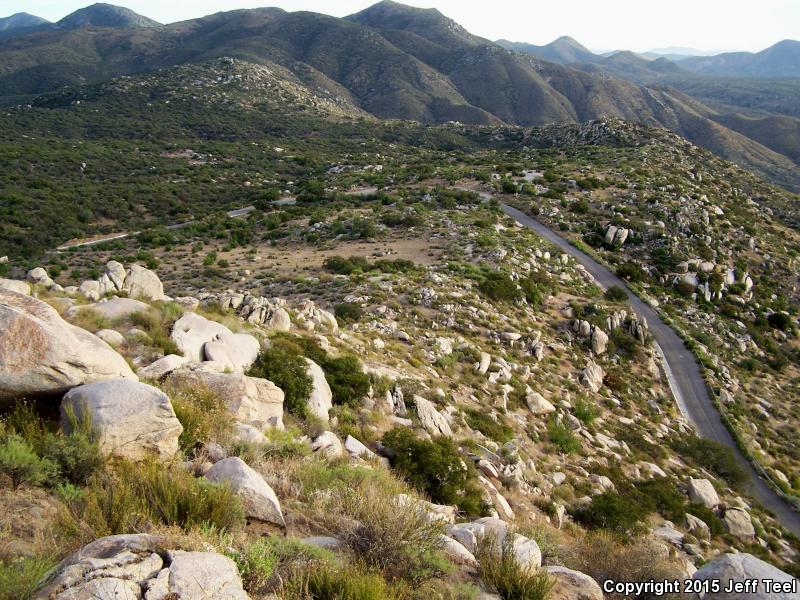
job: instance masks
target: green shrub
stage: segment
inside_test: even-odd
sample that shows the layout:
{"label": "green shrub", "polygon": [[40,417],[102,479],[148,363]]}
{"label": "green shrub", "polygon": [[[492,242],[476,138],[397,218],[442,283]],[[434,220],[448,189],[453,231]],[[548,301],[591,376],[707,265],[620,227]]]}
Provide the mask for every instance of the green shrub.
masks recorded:
{"label": "green shrub", "polygon": [[183,315],[183,308],[175,302],[158,302],[148,310],[135,313],[131,315],[130,319],[132,323],[146,332],[150,339],[150,344],[159,349],[166,355],[171,354],[181,355],[182,353],[171,337],[172,326]]}
{"label": "green shrub", "polygon": [[597,409],[593,403],[580,396],[576,401],[573,410],[575,417],[583,423],[587,425],[594,421],[598,415]]}
{"label": "green shrub", "polygon": [[639,503],[616,492],[607,492],[593,498],[589,505],[576,511],[573,515],[577,521],[589,528],[598,529],[605,529],[624,534],[639,533],[642,529],[642,521],[647,515],[648,511]]}
{"label": "green shrub", "polygon": [[240,551],[227,554],[236,562],[245,590],[252,594],[262,591],[267,585],[275,572],[278,565],[279,559],[271,540],[262,538],[250,544]]}
{"label": "green shrub", "polygon": [[522,296],[521,292],[514,281],[505,273],[498,271],[491,271],[485,274],[478,287],[479,291],[488,298],[495,301],[500,301],[511,302],[519,300]]}
{"label": "green shrub", "polygon": [[447,505],[456,505],[463,511],[470,515],[479,515],[486,512],[486,508],[483,504],[482,493],[476,483],[476,475],[473,465],[465,463],[453,441],[445,437],[438,437],[430,441],[420,439],[408,428],[396,428],[384,434],[382,442],[394,455],[391,461],[393,467],[415,488],[428,494],[434,502]]}
{"label": "green shrub", "polygon": [[503,444],[513,439],[514,435],[514,429],[506,423],[495,419],[487,412],[475,409],[468,409],[465,414],[465,419],[468,426],[475,430],[479,431],[489,438],[500,444]]}
{"label": "green shrub", "polygon": [[84,485],[92,475],[103,467],[104,461],[93,435],[90,415],[86,414],[84,419],[79,420],[71,409],[67,411],[70,433],[65,435],[60,431],[52,431],[45,426],[46,422],[36,413],[31,404],[23,403],[18,405],[8,418],[7,423],[10,430],[17,433],[32,449],[41,458],[54,464],[56,469],[52,477],[43,483],[54,487],[65,481],[72,484]]}
{"label": "green shrub", "polygon": [[629,298],[625,289],[619,286],[613,285],[607,289],[604,295],[607,300],[613,302],[623,302]]}
{"label": "green shrub", "polygon": [[353,565],[344,566],[321,563],[312,563],[295,574],[293,580],[282,589],[281,597],[287,600],[394,600],[398,598],[389,588],[386,582],[380,575],[366,572]]}
{"label": "green shrub", "polygon": [[552,417],[548,422],[547,432],[550,440],[563,454],[570,454],[578,451],[581,447],[580,441],[566,424]]}
{"label": "green shrub", "polygon": [[97,443],[85,433],[80,431],[74,431],[69,435],[59,435],[48,432],[41,441],[39,452],[45,458],[52,461],[57,465],[60,478],[72,484],[79,485],[85,485],[91,476],[103,468],[104,460]]}
{"label": "green shrub", "polygon": [[363,372],[363,368],[358,358],[352,355],[347,355],[336,358],[326,358],[321,364],[332,393],[333,402],[338,405],[356,406],[369,392],[370,383],[369,376]]}
{"label": "green shrub", "polygon": [[0,559],[0,600],[25,600],[31,597],[38,587],[39,583],[50,570],[55,566],[56,562],[53,558],[37,556],[31,557],[19,556],[14,558]]}
{"label": "green shrub", "polygon": [[387,489],[376,480],[365,480],[359,487],[341,490],[326,507],[328,514],[335,515],[335,535],[344,541],[359,562],[372,570],[377,570],[390,580],[403,580],[417,584],[425,580],[441,575],[446,567],[438,553],[441,547],[442,523],[429,520],[425,511],[412,502],[401,504],[393,490]]}
{"label": "green shrub", "polygon": [[657,477],[651,480],[638,482],[632,486],[629,494],[635,501],[639,501],[643,508],[652,511],[656,511],[665,518],[677,523],[681,523],[687,510],[686,498],[671,479],[663,477]]}
{"label": "green shrub", "polygon": [[268,379],[283,390],[285,397],[284,404],[288,412],[302,418],[306,417],[308,413],[307,404],[313,390],[313,381],[308,373],[307,364],[302,355],[302,349],[296,344],[283,338],[278,338],[270,348],[262,350],[255,362],[250,368],[247,374],[251,376]]}
{"label": "green shrub", "polygon": [[145,523],[152,522],[189,529],[201,526],[211,526],[222,532],[236,528],[244,523],[244,516],[239,499],[228,486],[218,485],[194,477],[188,470],[177,468],[167,469],[156,463],[146,465],[118,462],[115,471],[94,475],[83,494],[69,502],[64,524],[73,534],[92,539],[99,537],[136,531]]}
{"label": "green shrub", "polygon": [[513,542],[513,535],[506,535],[501,545],[491,536],[485,537],[479,541],[476,557],[479,563],[478,574],[481,580],[487,584],[504,600],[546,600],[555,582],[549,576],[545,571],[522,566],[516,557]]}
{"label": "green shrub", "polygon": [[226,406],[225,400],[205,385],[194,384],[190,386],[167,382],[164,387],[164,391],[169,395],[176,416],[183,427],[179,440],[180,449],[187,453],[198,449],[203,443],[212,442],[225,443],[233,428],[233,419]]}
{"label": "green shrub", "polygon": [[31,446],[20,436],[12,433],[6,436],[0,445],[0,474],[9,478],[12,488],[16,489],[23,483],[34,485],[41,485],[52,481],[57,477],[58,467],[54,462],[38,456]]}
{"label": "green shrub", "polygon": [[358,304],[352,303],[338,303],[334,305],[334,314],[340,324],[347,324],[359,321],[363,317],[364,311]]}
{"label": "green shrub", "polygon": [[774,312],[768,316],[767,320],[770,326],[774,329],[782,331],[786,331],[792,328],[792,321],[790,317],[786,313],[782,312]]}
{"label": "green shrub", "polygon": [[671,439],[670,445],[675,451],[684,456],[690,457],[696,464],[702,466],[727,482],[731,487],[739,489],[747,479],[746,471],[739,465],[733,452],[727,447],[717,442],[700,438],[692,434]]}

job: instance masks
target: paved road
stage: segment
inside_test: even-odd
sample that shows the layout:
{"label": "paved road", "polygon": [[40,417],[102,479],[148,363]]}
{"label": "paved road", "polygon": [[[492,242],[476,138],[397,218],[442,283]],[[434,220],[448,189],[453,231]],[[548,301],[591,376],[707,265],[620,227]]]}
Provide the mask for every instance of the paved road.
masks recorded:
{"label": "paved road", "polygon": [[529,228],[574,258],[605,288],[616,285],[626,290],[631,306],[639,316],[646,319],[651,333],[662,351],[665,367],[673,393],[682,411],[702,437],[719,442],[732,449],[738,461],[750,475],[750,492],[759,502],[774,513],[782,526],[796,535],[800,535],[800,514],[768,486],[740,451],[713,404],[696,359],[678,335],[661,319],[656,311],[628,289],[624,281],[541,223],[518,210],[506,205],[501,205],[504,212],[521,224]]}

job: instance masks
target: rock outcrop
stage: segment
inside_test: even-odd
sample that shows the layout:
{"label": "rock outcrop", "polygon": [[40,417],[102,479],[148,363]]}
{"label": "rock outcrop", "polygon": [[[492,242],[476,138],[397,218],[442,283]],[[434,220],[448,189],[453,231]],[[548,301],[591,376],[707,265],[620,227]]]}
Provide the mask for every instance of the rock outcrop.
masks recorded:
{"label": "rock outcrop", "polygon": [[247,334],[235,334],[222,324],[205,318],[198,314],[189,312],[176,321],[173,327],[171,338],[184,355],[192,362],[198,362],[209,361],[219,363],[221,368],[239,372],[246,370],[255,360],[258,355],[260,345],[257,339]]}
{"label": "rock outcrop", "polygon": [[93,382],[123,378],[133,380],[138,379],[124,359],[107,344],[94,335],[63,320],[55,310],[47,304],[31,297],[0,289],[0,400],[9,400],[30,395],[51,395],[62,394],[74,387]]}
{"label": "rock outcrop", "polygon": [[44,587],[33,596],[34,600],[156,600],[206,598],[216,600],[250,600],[243,588],[236,564],[228,557],[212,552],[190,552],[168,549],[164,538],[146,534],[108,536],[97,540],[85,546],[61,563]]}
{"label": "rock outcrop", "polygon": [[418,417],[423,428],[431,435],[442,435],[448,437],[452,437],[452,431],[449,424],[446,419],[435,407],[431,402],[426,399],[416,395],[414,398]]}

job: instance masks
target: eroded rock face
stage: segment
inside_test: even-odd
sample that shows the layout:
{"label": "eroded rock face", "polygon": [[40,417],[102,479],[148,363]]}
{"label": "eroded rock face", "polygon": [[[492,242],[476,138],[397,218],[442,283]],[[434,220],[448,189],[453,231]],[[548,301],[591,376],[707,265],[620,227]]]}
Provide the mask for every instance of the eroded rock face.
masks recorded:
{"label": "eroded rock face", "polygon": [[217,462],[204,476],[212,482],[228,484],[241,499],[247,517],[276,524],[285,527],[285,522],[282,514],[280,502],[272,489],[266,482],[261,475],[247,465],[244,461],[237,457],[232,457]]}
{"label": "eroded rock face", "polygon": [[748,593],[746,597],[753,600],[800,600],[800,593],[767,592],[762,581],[768,579],[783,583],[792,582],[793,578],[788,574],[749,554],[741,553],[737,554],[725,554],[708,563],[693,574],[693,579],[703,581],[720,581],[720,592],[709,592],[704,595],[704,600],[737,600],[745,596],[741,593],[724,591],[731,581],[738,582],[744,582],[748,580],[755,580],[760,583],[758,591],[754,593]]}
{"label": "eroded rock face", "polygon": [[207,342],[214,340],[217,335],[232,333],[228,328],[221,324],[207,319],[194,313],[186,313],[174,324],[171,337],[186,358],[194,362],[201,362],[205,359],[204,346]]}
{"label": "eroded rock face", "polygon": [[188,552],[166,549],[164,538],[146,534],[111,536],[94,541],[63,561],[47,584],[34,595],[34,600],[166,600],[204,598],[216,600],[248,600],[235,564],[230,558],[211,552]]}
{"label": "eroded rock face", "polygon": [[170,373],[166,380],[179,385],[207,387],[225,401],[228,409],[236,420],[260,429],[272,428],[283,429],[283,410],[284,392],[269,380],[245,376],[240,373],[215,372],[201,368],[183,368]]}
{"label": "eroded rock face", "polygon": [[63,320],[52,307],[34,298],[0,288],[0,400],[10,400],[28,395],[62,394],[73,387],[94,382],[121,378],[135,381],[137,378],[124,359],[107,344],[94,335]]}
{"label": "eroded rock face", "polygon": [[448,422],[445,418],[435,407],[431,402],[426,399],[419,396],[414,397],[417,413],[423,428],[432,435],[442,435],[448,437],[452,437],[452,432]]}
{"label": "eroded rock face", "polygon": [[79,421],[86,415],[90,417],[93,430],[97,436],[101,450],[105,455],[137,460],[141,460],[153,455],[163,460],[171,459],[178,451],[178,439],[183,429],[176,417],[168,397],[159,389],[138,382],[120,379],[84,385],[74,388],[64,396],[61,407],[62,427],[68,434],[72,429],[68,411],[72,411]]}

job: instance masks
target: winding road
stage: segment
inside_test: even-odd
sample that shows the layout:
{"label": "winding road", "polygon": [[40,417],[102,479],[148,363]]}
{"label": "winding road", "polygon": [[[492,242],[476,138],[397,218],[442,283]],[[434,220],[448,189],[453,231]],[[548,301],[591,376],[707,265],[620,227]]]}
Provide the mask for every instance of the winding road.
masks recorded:
{"label": "winding road", "polygon": [[737,460],[750,476],[750,493],[766,508],[773,512],[783,528],[800,536],[800,514],[762,479],[754,467],[740,451],[713,403],[696,358],[673,329],[666,324],[655,310],[630,291],[624,281],[586,254],[574,247],[566,240],[535,219],[512,207],[501,203],[502,210],[520,224],[532,230],[583,265],[602,287],[618,286],[626,291],[630,305],[637,314],[646,320],[662,354],[664,366],[672,391],[683,414],[694,426],[701,437],[721,443],[732,450]]}

